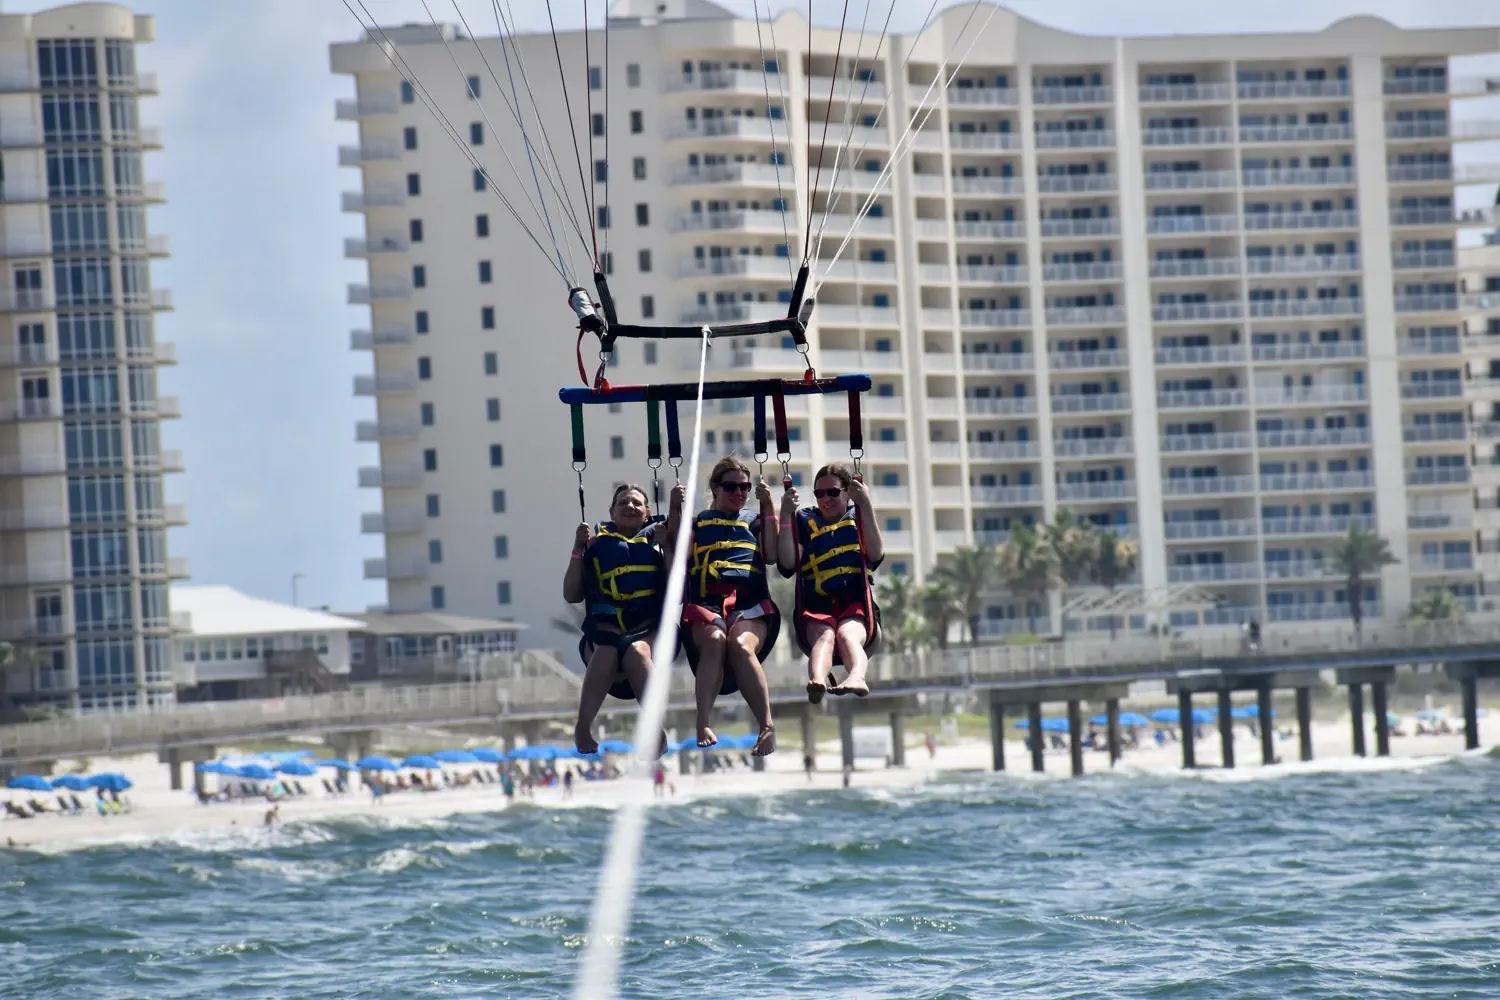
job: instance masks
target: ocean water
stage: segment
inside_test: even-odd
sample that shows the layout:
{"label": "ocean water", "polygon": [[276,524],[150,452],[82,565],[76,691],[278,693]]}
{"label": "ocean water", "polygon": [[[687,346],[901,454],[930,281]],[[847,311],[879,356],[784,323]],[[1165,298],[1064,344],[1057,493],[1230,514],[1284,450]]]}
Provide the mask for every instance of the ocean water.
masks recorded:
{"label": "ocean water", "polygon": [[[1136,998],[1500,998],[1500,884],[1494,867],[1500,814],[1500,759],[1468,756],[1448,761],[1308,773],[1243,771],[1197,776],[1098,775],[1078,780],[959,774],[912,790],[817,791],[670,804],[654,810],[620,991],[623,997]],[[361,820],[177,836],[161,842],[45,852],[0,850],[0,996],[22,998],[557,998],[569,993],[611,815],[599,809],[519,807],[498,813],[403,825]]]}

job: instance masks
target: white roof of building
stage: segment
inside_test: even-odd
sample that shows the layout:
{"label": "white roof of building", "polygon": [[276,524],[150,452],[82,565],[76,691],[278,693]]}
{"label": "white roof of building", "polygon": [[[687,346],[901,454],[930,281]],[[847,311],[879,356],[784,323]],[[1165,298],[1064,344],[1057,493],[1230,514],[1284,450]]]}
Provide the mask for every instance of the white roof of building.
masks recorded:
{"label": "white roof of building", "polygon": [[197,636],[238,635],[261,635],[285,633],[324,633],[348,631],[364,628],[364,624],[356,620],[252,597],[227,586],[173,586],[169,592],[172,612],[185,612],[191,615],[190,634]]}

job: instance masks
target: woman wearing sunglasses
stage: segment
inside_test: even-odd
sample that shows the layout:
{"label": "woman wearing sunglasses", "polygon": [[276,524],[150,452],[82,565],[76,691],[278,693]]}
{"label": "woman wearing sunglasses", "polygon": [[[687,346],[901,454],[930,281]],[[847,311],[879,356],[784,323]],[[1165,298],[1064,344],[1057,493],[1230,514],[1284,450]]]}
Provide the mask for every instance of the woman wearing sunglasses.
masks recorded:
{"label": "woman wearing sunglasses", "polygon": [[578,525],[563,585],[564,598],[570,603],[585,602],[585,619],[578,649],[585,666],[574,744],[581,753],[593,753],[599,748],[591,727],[607,695],[626,700],[643,698],[652,663],[652,653],[665,590],[665,561],[655,536],[661,520],[651,520],[645,490],[634,484],[623,484],[615,489],[610,508],[610,520],[599,523],[591,533],[588,523]]}
{"label": "woman wearing sunglasses", "polygon": [[[879,641],[879,610],[874,601],[871,575],[883,559],[883,544],[867,489],[844,465],[834,464],[821,468],[814,478],[815,506],[798,510],[798,490],[788,487],[782,500],[777,566],[784,576],[797,575],[797,604],[793,625],[799,647],[809,658],[808,701],[817,705],[826,693],[867,696],[868,657]],[[829,675],[835,662],[847,667],[848,675],[841,685],[829,686]]]}
{"label": "woman wearing sunglasses", "polygon": [[[780,627],[780,613],[770,598],[765,565],[775,559],[778,544],[776,520],[771,494],[764,483],[754,483],[746,464],[731,455],[719,461],[710,473],[711,506],[692,518],[684,544],[689,545],[689,563],[682,616],[684,650],[696,678],[697,746],[708,747],[718,743],[711,725],[713,704],[719,695],[741,691],[760,729],[754,755],[765,756],[776,750],[768,687],[761,662],[774,646]],[[668,546],[677,544],[686,490],[680,483],[672,492],[667,531]],[[760,511],[757,516],[746,509],[753,483]]]}

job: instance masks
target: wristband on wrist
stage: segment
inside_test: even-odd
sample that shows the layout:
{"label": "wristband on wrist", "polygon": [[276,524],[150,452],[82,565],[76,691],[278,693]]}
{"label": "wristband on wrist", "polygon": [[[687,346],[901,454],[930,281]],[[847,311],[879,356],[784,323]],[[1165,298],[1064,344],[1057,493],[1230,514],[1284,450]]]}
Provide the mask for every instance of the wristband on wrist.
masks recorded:
{"label": "wristband on wrist", "polygon": [[570,558],[574,560],[581,560],[583,557],[583,553],[575,551],[571,553]]}

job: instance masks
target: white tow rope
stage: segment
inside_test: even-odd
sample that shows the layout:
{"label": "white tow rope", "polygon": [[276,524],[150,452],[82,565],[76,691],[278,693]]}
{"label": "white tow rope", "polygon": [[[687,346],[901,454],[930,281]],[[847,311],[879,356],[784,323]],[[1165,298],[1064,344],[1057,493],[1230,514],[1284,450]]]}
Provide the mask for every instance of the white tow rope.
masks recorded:
{"label": "white tow rope", "polygon": [[[687,564],[686,536],[679,528],[664,596],[664,612],[652,652],[652,669],[634,733],[634,754],[623,780],[623,800],[615,818],[612,834],[605,854],[575,993],[576,1000],[613,1000],[636,881],[650,791],[669,695],[671,666],[677,646],[680,616],[669,612],[681,605]],[[686,481],[689,491],[695,488],[699,470],[704,383],[711,330],[703,327],[693,437]]]}

